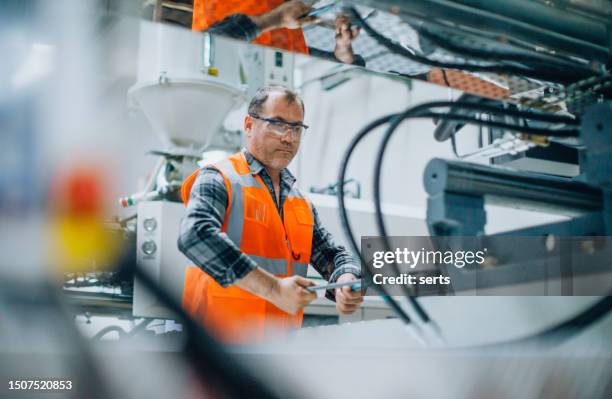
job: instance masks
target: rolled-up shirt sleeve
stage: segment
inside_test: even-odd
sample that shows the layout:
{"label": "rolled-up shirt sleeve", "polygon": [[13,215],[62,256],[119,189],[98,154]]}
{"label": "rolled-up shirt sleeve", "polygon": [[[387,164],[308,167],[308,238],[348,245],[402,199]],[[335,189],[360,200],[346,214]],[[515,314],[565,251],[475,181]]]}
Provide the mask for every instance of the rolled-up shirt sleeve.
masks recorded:
{"label": "rolled-up shirt sleeve", "polygon": [[[312,210],[314,219],[311,264],[323,277],[331,283],[335,283],[342,274],[349,273],[353,274],[360,279],[361,275],[361,270],[353,256],[342,246],[336,244],[332,236],[323,226],[316,210],[313,205]],[[327,290],[326,295],[328,299],[335,300],[335,290]]]}
{"label": "rolled-up shirt sleeve", "polygon": [[222,226],[228,201],[228,195],[222,174],[216,169],[212,167],[206,167],[201,170],[194,182],[185,214],[180,224],[178,243],[179,250],[190,260],[208,274],[223,287],[230,285],[250,272],[257,267],[256,263],[239,249],[222,230]]}
{"label": "rolled-up shirt sleeve", "polygon": [[209,27],[206,31],[208,33],[221,35],[240,40],[251,41],[257,38],[261,34],[261,30],[257,26],[247,15],[237,13],[226,17],[222,20],[217,22]]}

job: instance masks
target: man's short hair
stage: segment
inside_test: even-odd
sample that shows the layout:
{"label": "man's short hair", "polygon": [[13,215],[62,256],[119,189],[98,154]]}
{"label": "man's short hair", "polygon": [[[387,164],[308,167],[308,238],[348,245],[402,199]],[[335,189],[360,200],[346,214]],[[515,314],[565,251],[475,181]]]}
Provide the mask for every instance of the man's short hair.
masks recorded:
{"label": "man's short hair", "polygon": [[270,93],[275,92],[280,92],[284,94],[284,98],[289,104],[298,102],[301,106],[304,113],[305,111],[304,103],[297,93],[284,86],[280,85],[270,85],[259,88],[251,100],[248,107],[248,113],[258,115],[262,112],[265,104],[268,98]]}

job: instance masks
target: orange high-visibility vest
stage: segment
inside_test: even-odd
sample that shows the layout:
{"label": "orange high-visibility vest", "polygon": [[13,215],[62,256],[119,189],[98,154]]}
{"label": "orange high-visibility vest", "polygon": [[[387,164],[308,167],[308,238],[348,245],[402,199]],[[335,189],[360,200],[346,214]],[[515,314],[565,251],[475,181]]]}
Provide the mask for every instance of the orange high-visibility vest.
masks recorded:
{"label": "orange high-visibility vest", "polygon": [[[294,188],[288,194],[283,205],[284,221],[280,217],[273,198],[260,176],[252,174],[244,154],[240,152],[214,165],[223,175],[228,195],[228,201],[222,229],[241,251],[249,256],[262,268],[279,277],[297,275],[306,276],[307,268],[310,261],[314,218],[308,201]],[[284,331],[302,326],[303,310],[296,315],[288,314],[267,301],[235,286],[224,288],[205,272],[194,266],[187,269],[182,301],[184,308],[213,332],[218,339],[227,343],[243,343],[260,341],[268,331]],[[183,201],[187,204],[190,192],[199,170],[197,170],[183,182],[181,190]]]}
{"label": "orange high-visibility vest", "polygon": [[[285,0],[194,0],[193,7],[192,31],[202,31],[230,15],[239,13],[251,16],[260,15],[270,11],[283,3]],[[308,49],[301,29],[294,29],[292,30],[283,28],[269,31],[263,33],[252,42],[254,43],[269,46],[300,53],[308,54]]]}

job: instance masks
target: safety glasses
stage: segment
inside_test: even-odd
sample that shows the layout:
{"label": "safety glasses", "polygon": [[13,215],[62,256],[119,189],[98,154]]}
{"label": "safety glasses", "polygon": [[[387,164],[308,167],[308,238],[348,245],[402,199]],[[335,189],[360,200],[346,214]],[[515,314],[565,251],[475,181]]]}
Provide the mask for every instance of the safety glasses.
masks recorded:
{"label": "safety glasses", "polygon": [[258,114],[249,113],[250,117],[266,122],[266,129],[275,134],[279,137],[281,137],[285,135],[287,131],[291,131],[294,137],[300,139],[305,130],[309,128],[308,126],[298,122],[287,122],[279,119],[273,118],[268,118],[257,115]]}

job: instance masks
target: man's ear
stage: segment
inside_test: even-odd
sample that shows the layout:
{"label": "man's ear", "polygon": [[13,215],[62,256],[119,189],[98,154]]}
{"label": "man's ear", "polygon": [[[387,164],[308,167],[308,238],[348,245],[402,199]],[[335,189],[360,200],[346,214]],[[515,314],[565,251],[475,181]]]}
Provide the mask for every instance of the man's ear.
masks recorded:
{"label": "man's ear", "polygon": [[247,136],[250,136],[252,128],[253,123],[253,119],[249,114],[245,115],[243,126],[244,126],[244,131]]}

